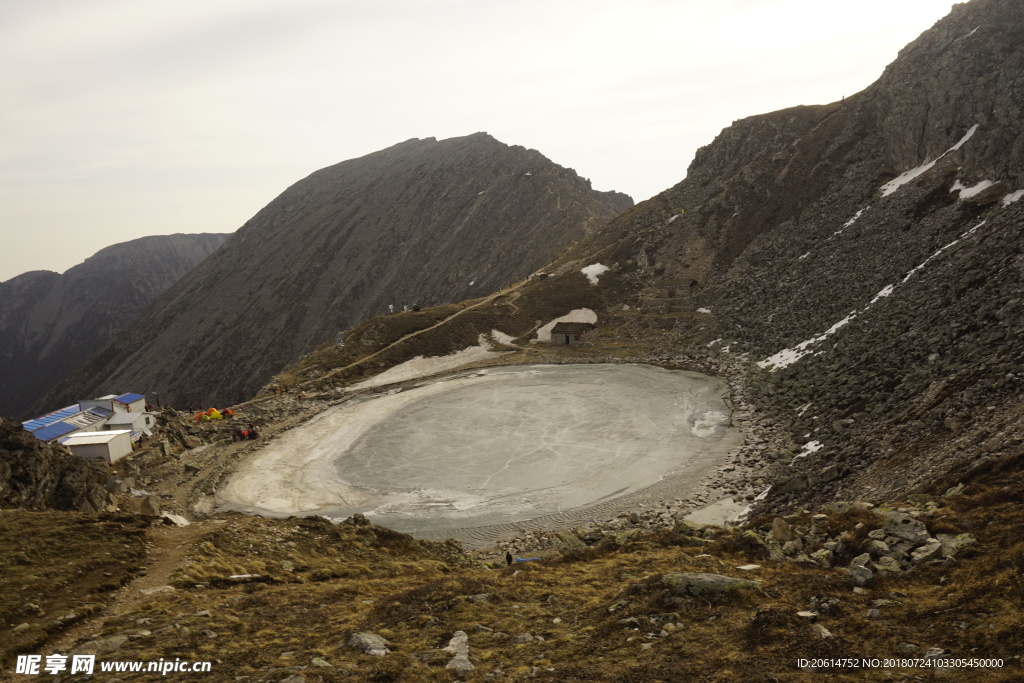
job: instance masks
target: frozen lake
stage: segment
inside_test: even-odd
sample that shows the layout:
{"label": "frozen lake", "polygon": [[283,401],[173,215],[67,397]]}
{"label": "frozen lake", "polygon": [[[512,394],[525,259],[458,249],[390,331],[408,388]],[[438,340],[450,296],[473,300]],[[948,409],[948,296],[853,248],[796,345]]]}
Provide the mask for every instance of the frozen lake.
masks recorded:
{"label": "frozen lake", "polygon": [[423,537],[467,536],[455,530],[477,529],[470,536],[482,541],[493,531],[537,520],[565,523],[652,496],[672,497],[686,495],[699,478],[742,441],[739,430],[732,427],[725,382],[702,374],[638,365],[545,365],[495,368],[445,377],[403,391],[345,403],[286,433],[255,454],[227,479],[216,498],[222,508],[272,516],[310,513],[342,518],[360,511],[376,523]]}

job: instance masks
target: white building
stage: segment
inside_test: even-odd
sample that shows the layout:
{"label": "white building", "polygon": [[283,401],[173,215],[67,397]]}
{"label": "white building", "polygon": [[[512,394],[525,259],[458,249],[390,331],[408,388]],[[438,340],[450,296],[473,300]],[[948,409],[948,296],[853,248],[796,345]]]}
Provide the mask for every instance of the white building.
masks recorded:
{"label": "white building", "polygon": [[100,458],[109,464],[113,463],[132,452],[131,431],[127,430],[106,431],[74,434],[60,441],[76,455],[88,458]]}
{"label": "white building", "polygon": [[116,413],[129,412],[142,412],[145,410],[146,400],[144,395],[133,393],[128,393],[120,395],[109,395],[97,398],[84,400],[79,402],[82,411],[97,407],[106,409]]}

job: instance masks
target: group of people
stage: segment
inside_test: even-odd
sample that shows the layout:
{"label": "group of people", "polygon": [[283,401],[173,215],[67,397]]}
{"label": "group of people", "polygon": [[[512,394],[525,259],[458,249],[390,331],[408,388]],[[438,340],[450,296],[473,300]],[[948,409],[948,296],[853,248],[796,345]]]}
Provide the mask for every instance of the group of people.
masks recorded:
{"label": "group of people", "polygon": [[232,441],[246,440],[250,440],[258,438],[260,430],[250,421],[246,429],[239,427],[235,429],[232,435]]}

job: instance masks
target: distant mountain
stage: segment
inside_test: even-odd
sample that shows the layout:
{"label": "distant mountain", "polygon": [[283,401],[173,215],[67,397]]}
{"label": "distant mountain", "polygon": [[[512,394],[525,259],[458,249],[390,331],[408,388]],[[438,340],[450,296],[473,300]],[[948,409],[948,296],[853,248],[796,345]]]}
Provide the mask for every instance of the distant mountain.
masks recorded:
{"label": "distant mountain", "polygon": [[378,152],[325,168],[294,184],[239,229],[216,254],[159,298],[47,400],[52,404],[120,387],[159,392],[163,400],[179,405],[235,402],[253,395],[274,373],[339,332],[372,316],[412,306],[445,303],[481,295],[525,276],[546,263],[569,244],[588,235],[633,204],[628,195],[596,191],[572,170],[560,167],[536,151],[504,144],[484,133],[445,140],[413,139]]}
{"label": "distant mountain", "polygon": [[32,271],[0,283],[0,408],[0,415],[21,415],[137,314],[151,301],[220,246],[227,236],[219,234],[177,234],[146,237],[107,247],[63,274],[47,271]]}

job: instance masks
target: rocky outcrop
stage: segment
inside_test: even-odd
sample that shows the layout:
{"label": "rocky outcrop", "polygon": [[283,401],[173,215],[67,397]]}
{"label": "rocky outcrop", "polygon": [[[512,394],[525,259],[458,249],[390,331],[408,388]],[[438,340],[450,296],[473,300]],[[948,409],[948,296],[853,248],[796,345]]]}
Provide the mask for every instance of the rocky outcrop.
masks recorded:
{"label": "rocky outcrop", "polygon": [[108,477],[106,465],[73,455],[64,446],[44,444],[22,428],[21,424],[11,419],[0,418],[0,508],[13,508],[71,510],[93,512],[103,509],[110,500],[105,485]]}
{"label": "rocky outcrop", "polygon": [[122,386],[159,390],[162,399],[173,404],[236,402],[251,396],[276,372],[341,331],[376,315],[484,295],[526,276],[549,261],[570,242],[581,239],[633,204],[625,194],[596,192],[572,170],[557,166],[538,152],[502,143],[484,133],[446,140],[414,139],[376,153],[323,169],[293,185],[238,230],[219,252],[161,297],[51,397],[53,403]]}
{"label": "rocky outcrop", "polygon": [[0,283],[0,386],[0,415],[20,416],[136,315],[151,301],[220,246],[227,235],[211,234],[177,234],[166,236],[150,236],[107,247],[63,274],[46,271],[33,271]]}

